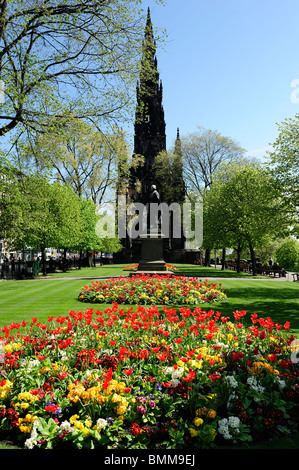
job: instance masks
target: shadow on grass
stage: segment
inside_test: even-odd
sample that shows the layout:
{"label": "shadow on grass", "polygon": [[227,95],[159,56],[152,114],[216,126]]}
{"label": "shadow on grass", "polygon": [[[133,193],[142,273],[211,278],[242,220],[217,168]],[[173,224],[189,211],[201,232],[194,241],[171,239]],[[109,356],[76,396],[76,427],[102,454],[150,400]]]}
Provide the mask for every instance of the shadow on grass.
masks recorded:
{"label": "shadow on grass", "polygon": [[295,330],[299,331],[299,286],[295,286],[289,283],[279,286],[279,288],[274,284],[270,287],[264,284],[259,283],[253,287],[243,286],[239,284],[237,287],[228,287],[225,292],[228,296],[228,300],[221,303],[217,308],[223,313],[227,315],[231,315],[232,309],[245,310],[250,314],[255,313],[264,318],[271,317],[273,321],[283,325],[288,320],[291,324],[291,328]]}
{"label": "shadow on grass", "polygon": [[249,279],[253,277],[252,274],[243,272],[239,273],[235,271],[229,270],[223,270],[212,268],[190,267],[191,268],[181,267],[174,274],[181,275],[191,276],[203,278],[208,277],[214,277],[233,278],[237,278],[244,277]]}

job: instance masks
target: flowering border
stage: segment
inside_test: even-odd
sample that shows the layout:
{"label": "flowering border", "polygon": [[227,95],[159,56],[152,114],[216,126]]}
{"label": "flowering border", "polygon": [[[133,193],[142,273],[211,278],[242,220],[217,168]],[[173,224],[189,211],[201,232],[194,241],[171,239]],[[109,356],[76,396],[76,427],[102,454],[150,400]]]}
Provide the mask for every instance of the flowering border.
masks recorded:
{"label": "flowering border", "polygon": [[213,282],[203,281],[197,278],[181,276],[159,275],[146,275],[140,274],[133,277],[121,277],[94,281],[88,286],[84,286],[77,299],[83,302],[94,303],[111,303],[145,305],[196,305],[225,300],[227,299],[224,287],[220,284]]}
{"label": "flowering border", "polygon": [[245,311],[234,311],[232,320],[213,310],[207,312],[198,307],[193,310],[187,307],[176,309],[138,306],[126,310],[115,304],[103,311],[88,309],[83,312],[69,312],[68,316],[50,317],[45,324],[35,318],[29,323],[12,324],[2,328],[5,355],[0,382],[0,430],[12,433],[28,448],[97,448],[201,448],[254,441],[292,432],[297,429],[299,412],[298,364],[291,361],[293,337],[289,332],[289,321],[282,325],[273,322],[270,317],[263,319],[254,314],[249,318]]}

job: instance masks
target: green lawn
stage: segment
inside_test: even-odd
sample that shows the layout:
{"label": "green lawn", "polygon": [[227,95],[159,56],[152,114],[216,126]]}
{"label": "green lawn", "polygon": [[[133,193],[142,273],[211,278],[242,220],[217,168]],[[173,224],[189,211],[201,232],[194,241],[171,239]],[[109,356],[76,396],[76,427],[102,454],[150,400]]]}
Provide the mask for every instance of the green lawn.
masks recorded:
{"label": "green lawn", "polygon": [[[124,271],[125,264],[112,264],[94,268],[72,269],[64,273],[62,272],[51,273],[47,274],[47,278],[76,277],[86,277],[109,276],[128,275],[130,271]],[[205,267],[188,264],[176,264],[178,269],[175,274],[192,276],[211,277],[248,278],[252,278],[252,275],[248,273],[240,273],[230,270],[223,270],[212,267]]]}
{"label": "green lawn", "polygon": [[[121,275],[125,273],[119,266],[108,265],[100,268],[89,268],[63,273],[66,279],[55,279],[59,274],[51,276],[46,280],[40,279],[21,281],[6,281],[0,282],[0,328],[13,322],[29,321],[33,316],[42,321],[46,320],[48,316],[66,315],[70,310],[83,310],[94,305],[77,301],[77,297],[83,285],[87,285],[92,281],[87,277]],[[269,279],[261,281],[249,277],[241,280],[231,278],[220,281],[225,288],[228,296],[228,300],[219,304],[214,304],[213,307],[228,316],[235,310],[247,310],[250,314],[256,312],[259,316],[266,317],[270,316],[274,321],[282,324],[286,321],[290,321],[293,332],[299,337],[299,284],[291,282]],[[198,268],[193,269],[193,273],[205,279],[211,269],[218,278],[221,271],[213,268]],[[81,276],[85,279],[67,279],[71,276]],[[97,304],[96,308],[103,309],[107,306]]]}

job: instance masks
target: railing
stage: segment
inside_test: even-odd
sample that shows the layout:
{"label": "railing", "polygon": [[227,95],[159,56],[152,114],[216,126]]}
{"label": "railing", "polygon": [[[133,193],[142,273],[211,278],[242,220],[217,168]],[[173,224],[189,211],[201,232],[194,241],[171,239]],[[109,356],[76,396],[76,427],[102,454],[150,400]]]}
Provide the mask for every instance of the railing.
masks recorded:
{"label": "railing", "polygon": [[[0,264],[0,279],[29,279],[38,276],[40,272],[43,272],[43,265],[41,261],[26,261],[21,259],[14,261],[5,261]],[[64,261],[63,259],[53,260],[55,259],[46,260],[46,272],[51,273],[59,271],[67,271],[74,268],[79,268],[80,263],[78,258],[69,258]],[[85,267],[87,262],[85,258],[81,258],[81,267]]]}
{"label": "railing", "polygon": [[[285,277],[286,273],[284,269],[283,268],[275,267],[264,266],[260,263],[256,263],[256,273],[259,275],[268,275],[274,277]],[[251,263],[245,262],[240,262],[240,272],[246,272],[251,273],[253,272],[252,265]],[[237,271],[237,262],[233,261],[226,261],[225,264],[225,268],[228,269]]]}

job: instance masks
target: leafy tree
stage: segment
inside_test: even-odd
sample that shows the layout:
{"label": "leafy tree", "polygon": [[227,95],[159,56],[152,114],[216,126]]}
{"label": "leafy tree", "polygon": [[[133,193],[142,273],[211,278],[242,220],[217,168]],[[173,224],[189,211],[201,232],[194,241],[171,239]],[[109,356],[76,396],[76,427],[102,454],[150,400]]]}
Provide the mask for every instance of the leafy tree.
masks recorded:
{"label": "leafy tree", "polygon": [[287,238],[281,242],[275,251],[275,258],[279,265],[288,271],[299,271],[299,243],[297,239],[291,238]]}
{"label": "leafy tree", "polygon": [[243,159],[236,163],[223,163],[215,178],[213,184],[210,188],[210,196],[216,193],[217,206],[213,214],[212,203],[209,212],[211,237],[214,245],[232,247],[238,247],[239,252],[245,244],[249,247],[254,275],[256,274],[255,255],[256,247],[268,240],[269,236],[285,236],[289,231],[289,227],[292,221],[283,209],[283,201],[274,184],[273,178],[263,166]]}
{"label": "leafy tree", "polygon": [[[215,173],[219,167],[224,162],[232,162],[242,155],[244,151],[235,141],[230,138],[223,136],[218,131],[208,130],[198,125],[198,130],[181,139],[181,149],[183,157],[184,177],[188,196],[191,192],[195,192],[203,196],[205,190],[212,184]],[[210,254],[210,249],[206,249],[205,256],[205,264],[209,266]]]}
{"label": "leafy tree", "polygon": [[141,2],[137,0],[2,0],[0,4],[0,78],[5,84],[5,100],[0,118],[0,135],[7,134],[18,126],[29,132],[38,130],[43,132],[46,127],[63,123],[69,114],[82,118],[115,120],[124,117],[125,111],[130,101],[131,85],[135,84],[135,75],[144,23],[141,14]]}
{"label": "leafy tree", "polygon": [[100,203],[115,183],[117,176],[117,166],[119,161],[123,156],[127,157],[123,133],[116,131],[112,134],[102,134],[95,126],[78,119],[70,119],[62,129],[56,129],[50,132],[35,136],[24,144],[21,152],[22,162],[26,170],[33,167],[39,172],[71,186],[77,195],[91,200],[95,203]]}
{"label": "leafy tree", "polygon": [[299,114],[297,114],[294,119],[286,119],[283,123],[279,125],[279,134],[274,144],[273,143],[274,151],[269,156],[269,165],[276,181],[277,186],[282,194],[290,212],[298,217],[299,211]]}
{"label": "leafy tree", "polygon": [[97,231],[97,224],[101,216],[98,213],[97,206],[90,200],[80,199],[80,234],[78,243],[72,245],[72,249],[80,252],[79,260],[80,260],[79,268],[81,268],[81,262],[82,252],[87,252],[88,265],[91,265],[91,252],[117,252],[122,248],[119,240],[116,236],[112,238],[104,237],[100,237]]}
{"label": "leafy tree", "polygon": [[243,155],[244,151],[235,141],[230,138],[222,136],[219,132],[205,129],[199,126],[196,132],[192,133],[185,137],[182,137],[182,142],[181,146],[183,155],[184,175],[188,190],[203,194],[204,189],[208,188],[212,184],[215,173],[222,163],[235,161],[238,158]]}
{"label": "leafy tree", "polygon": [[168,204],[175,202],[181,204],[185,201],[185,188],[183,180],[181,176],[182,174],[182,159],[180,154],[175,152],[171,153],[164,150],[157,155],[154,162],[153,169],[156,178],[159,183],[159,187],[161,188],[162,200]]}
{"label": "leafy tree", "polygon": [[244,243],[242,236],[239,230],[239,226],[235,224],[232,212],[229,210],[228,206],[223,207],[223,195],[224,189],[222,185],[218,184],[214,184],[210,189],[206,189],[204,193],[203,202],[204,215],[203,226],[204,231],[203,236],[204,241],[203,246],[208,252],[214,249],[222,249],[222,269],[224,269],[226,249],[234,247],[237,253],[237,271],[240,272],[240,256]]}
{"label": "leafy tree", "polygon": [[39,175],[31,175],[23,178],[20,182],[23,198],[21,206],[22,216],[21,231],[14,241],[15,247],[19,249],[28,246],[40,249],[42,254],[43,270],[43,274],[46,275],[45,248],[57,248],[70,247],[78,241],[80,220],[79,203],[79,199],[75,194],[70,187],[56,183],[51,184],[43,177]]}

